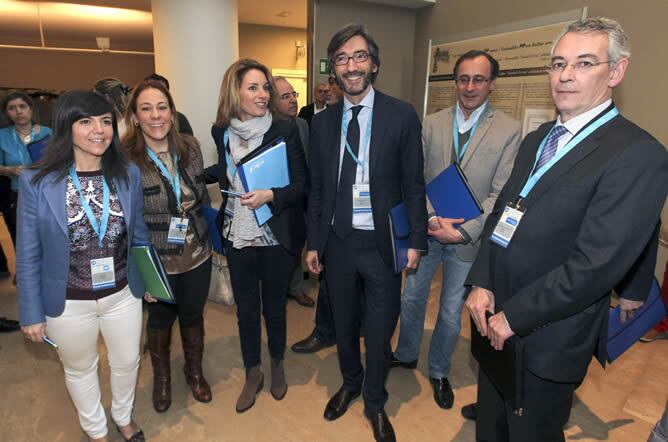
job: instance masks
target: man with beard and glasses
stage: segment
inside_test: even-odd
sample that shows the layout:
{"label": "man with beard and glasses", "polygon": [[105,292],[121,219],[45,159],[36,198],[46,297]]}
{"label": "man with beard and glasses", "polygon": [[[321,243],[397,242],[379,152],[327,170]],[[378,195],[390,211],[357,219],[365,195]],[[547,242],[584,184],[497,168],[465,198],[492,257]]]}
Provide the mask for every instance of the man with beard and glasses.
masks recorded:
{"label": "man with beard and glasses", "polygon": [[[380,63],[378,45],[361,25],[350,25],[341,29],[332,38],[327,49],[330,68],[343,92],[343,100],[319,114],[312,122],[311,141],[311,189],[308,202],[307,249],[306,261],[311,271],[319,274],[323,269],[333,314],[339,362],[344,384],[329,401],[324,412],[325,420],[335,420],[344,414],[352,401],[363,392],[366,415],[377,441],[395,441],[394,431],[384,410],[388,395],[385,386],[391,355],[390,340],[398,320],[400,305],[401,274],[394,271],[392,243],[388,212],[402,201],[406,205],[410,226],[408,268],[417,268],[421,252],[427,249],[427,220],[420,122],[414,109],[409,104],[375,90],[372,85],[378,74]],[[365,320],[366,374],[360,359],[360,322],[362,289],[365,296]]]}

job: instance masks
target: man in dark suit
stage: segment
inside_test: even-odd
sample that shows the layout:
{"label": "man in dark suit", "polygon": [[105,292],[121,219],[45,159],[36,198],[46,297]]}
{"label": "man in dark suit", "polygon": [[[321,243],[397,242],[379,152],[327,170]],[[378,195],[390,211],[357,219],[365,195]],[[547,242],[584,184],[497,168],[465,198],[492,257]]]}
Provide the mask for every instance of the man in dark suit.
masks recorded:
{"label": "man in dark suit", "polygon": [[[334,420],[344,414],[352,400],[364,392],[365,416],[370,420],[376,440],[395,441],[394,432],[383,408],[388,396],[385,385],[391,355],[390,340],[399,316],[401,275],[394,273],[392,243],[388,214],[393,207],[403,201],[407,208],[411,233],[407,267],[417,268],[421,250],[426,250],[426,207],[421,139],[421,126],[414,110],[409,104],[383,94],[372,87],[380,65],[377,44],[361,25],[349,25],[336,32],[327,47],[330,67],[344,93],[344,99],[313,119],[311,133],[311,166],[312,190],[309,195],[307,231],[307,263],[311,271],[318,273],[324,269],[333,315],[340,368],[344,384],[328,403],[324,415],[327,420]],[[366,377],[360,358],[360,297],[363,289],[365,296],[365,317]]]}
{"label": "man in dark suit", "polygon": [[[618,22],[603,18],[591,18],[572,23],[555,41],[548,73],[552,95],[559,116],[556,122],[547,123],[528,135],[522,143],[511,175],[487,221],[483,235],[485,239],[466,282],[473,287],[466,303],[477,328],[500,351],[508,338],[517,335],[525,345],[523,412],[514,413],[509,403],[490,381],[486,373],[494,367],[480,367],[476,437],[480,441],[564,441],[563,426],[568,420],[574,391],[584,379],[593,354],[604,364],[611,289],[641,262],[647,268],[655,261],[657,227],[668,184],[668,156],[664,147],[649,134],[619,114],[611,99],[613,89],[622,82],[630,55],[628,39]],[[635,311],[642,303],[647,290],[619,297],[623,318]],[[485,311],[495,313],[486,322]]]}
{"label": "man in dark suit", "polygon": [[328,106],[326,102],[329,91],[329,85],[325,83],[321,83],[314,87],[313,94],[314,98],[314,102],[301,108],[299,112],[298,117],[304,119],[310,126],[313,116],[322,111]]}

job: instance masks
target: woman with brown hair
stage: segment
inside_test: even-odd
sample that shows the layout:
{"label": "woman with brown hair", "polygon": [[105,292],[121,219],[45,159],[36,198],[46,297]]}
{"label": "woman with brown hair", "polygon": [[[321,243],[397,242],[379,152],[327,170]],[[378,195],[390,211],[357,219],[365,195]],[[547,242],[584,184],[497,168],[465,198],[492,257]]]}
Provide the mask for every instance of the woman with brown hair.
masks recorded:
{"label": "woman with brown hair", "polygon": [[208,293],[211,271],[211,245],[207,223],[201,207],[211,205],[204,181],[202,153],[196,138],[179,133],[175,125],[176,108],[170,93],[162,83],[154,80],[144,80],[133,91],[126,113],[127,130],[122,141],[128,155],[141,170],[144,198],[144,218],[149,229],[152,242],[155,246],[168,275],[168,279],[175,296],[176,304],[160,302],[149,296],[144,297],[149,302],[147,327],[148,345],[154,372],[153,405],[156,411],[165,412],[171,404],[170,342],[172,325],[178,316],[185,361],[184,372],[194,398],[201,402],[209,402],[212,398],[211,389],[203,375],[202,364],[204,335],[203,312]]}
{"label": "woman with brown hair", "polygon": [[[262,389],[264,381],[260,360],[261,330],[260,310],[264,315],[271,358],[271,394],[277,400],[281,400],[287,392],[283,363],[286,340],[286,295],[295,255],[301,253],[305,239],[304,204],[308,188],[308,175],[304,153],[295,124],[287,120],[274,120],[272,114],[276,93],[271,74],[267,67],[254,60],[244,59],[233,63],[225,73],[221,87],[217,119],[211,133],[217,145],[219,159],[217,173],[221,190],[241,193],[241,197],[228,198],[224,192],[221,215],[226,212],[233,214],[220,222],[236,305],[242,355],[246,372],[246,382],[236,405],[237,412],[245,411],[254,405],[256,394]],[[240,159],[281,136],[286,141],[290,184],[284,187],[245,192],[236,167]],[[273,216],[266,223],[259,226],[252,211],[267,203]]]}

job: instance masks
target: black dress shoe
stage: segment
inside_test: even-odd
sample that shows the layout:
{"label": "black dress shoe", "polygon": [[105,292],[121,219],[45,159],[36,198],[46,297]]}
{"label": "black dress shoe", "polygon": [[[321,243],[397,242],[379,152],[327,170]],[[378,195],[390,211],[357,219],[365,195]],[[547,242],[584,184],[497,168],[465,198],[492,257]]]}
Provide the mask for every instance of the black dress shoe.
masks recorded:
{"label": "black dress shoe", "polygon": [[461,414],[465,419],[473,421],[476,421],[477,417],[477,403],[474,403],[463,406],[461,409]]}
{"label": "black dress shoe", "polygon": [[396,437],[392,426],[384,410],[377,412],[371,412],[365,408],[364,413],[366,417],[369,421],[374,433],[374,437],[377,442],[396,442]]}
{"label": "black dress shoe", "polygon": [[332,346],[335,345],[335,342],[325,341],[320,338],[314,330],[308,337],[292,345],[291,350],[296,353],[313,353]]}
{"label": "black dress shoe", "polygon": [[444,409],[448,409],[452,408],[454,400],[454,394],[447,377],[443,378],[430,378],[430,382],[432,386],[434,394],[434,399],[439,407]]}
{"label": "black dress shoe", "polygon": [[342,387],[329,401],[324,412],[324,418],[329,421],[335,420],[342,416],[347,410],[351,402],[355,399],[360,396],[361,391],[349,392]]}
{"label": "black dress shoe", "polygon": [[399,368],[412,369],[416,369],[418,360],[417,359],[415,360],[406,362],[398,360],[393,353],[391,356],[390,364],[390,368],[401,367]]}
{"label": "black dress shoe", "polygon": [[20,330],[20,325],[18,321],[8,319],[4,317],[0,317],[0,332],[4,333],[7,332],[12,332]]}

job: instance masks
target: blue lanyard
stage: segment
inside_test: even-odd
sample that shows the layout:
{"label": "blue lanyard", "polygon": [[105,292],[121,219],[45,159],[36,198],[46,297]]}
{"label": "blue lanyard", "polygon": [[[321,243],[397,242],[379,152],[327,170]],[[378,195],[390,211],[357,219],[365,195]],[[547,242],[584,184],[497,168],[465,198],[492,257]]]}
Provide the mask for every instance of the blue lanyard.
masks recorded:
{"label": "blue lanyard", "polygon": [[237,172],[237,168],[232,159],[230,153],[227,148],[229,140],[229,136],[227,128],[224,132],[224,140],[223,149],[225,153],[227,168],[230,172],[233,180]]}
{"label": "blue lanyard", "polygon": [[[364,181],[365,170],[364,161],[367,157],[370,146],[370,141],[372,128],[372,124],[373,110],[372,110],[368,118],[365,135],[365,140],[363,146],[363,150],[364,154],[361,161],[352,151],[352,149],[348,142],[347,137],[348,126],[352,117],[346,123],[345,118],[342,118],[342,136],[345,141],[345,146],[347,151],[351,156],[354,161],[362,168],[362,178]],[[358,123],[359,121],[359,113],[358,115]]]}
{"label": "blue lanyard", "polygon": [[98,245],[102,249],[104,236],[106,231],[110,214],[110,192],[109,187],[104,176],[102,176],[103,190],[103,210],[99,225],[89,204],[85,199],[82,190],[80,181],[73,166],[69,169],[69,175],[75,187],[78,191],[81,205],[85,212],[93,229],[98,237]]}
{"label": "blue lanyard", "polygon": [[600,127],[619,115],[619,111],[615,107],[595,121],[579,133],[564,146],[546,163],[538,170],[534,171],[537,162],[546,144],[548,138],[554,127],[548,133],[542,141],[536,154],[533,170],[534,172],[527,181],[519,194],[521,198],[525,198],[544,174],[564,156],[574,148],[584,139]]}
{"label": "blue lanyard", "polygon": [[467,141],[462,147],[460,153],[459,142],[459,132],[457,114],[455,109],[455,114],[453,120],[453,143],[456,155],[456,161],[458,164],[461,159],[466,151],[473,137],[478,125],[483,112],[479,115],[474,125],[471,127],[469,136]]}
{"label": "blue lanyard", "polygon": [[172,176],[167,169],[163,163],[155,154],[151,149],[147,147],[146,149],[149,157],[156,165],[160,171],[167,180],[171,186],[175,194],[177,207],[180,212],[181,210],[181,193],[180,176],[178,168],[178,157],[175,153],[173,156],[173,163],[174,175]]}
{"label": "blue lanyard", "polygon": [[[31,164],[32,161],[27,150],[26,144],[19,138],[16,128],[14,127],[13,135],[15,140],[19,146],[18,152],[21,159],[21,164]],[[35,141],[36,135],[35,129],[33,124],[31,130],[30,142]]]}

